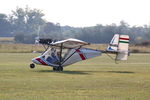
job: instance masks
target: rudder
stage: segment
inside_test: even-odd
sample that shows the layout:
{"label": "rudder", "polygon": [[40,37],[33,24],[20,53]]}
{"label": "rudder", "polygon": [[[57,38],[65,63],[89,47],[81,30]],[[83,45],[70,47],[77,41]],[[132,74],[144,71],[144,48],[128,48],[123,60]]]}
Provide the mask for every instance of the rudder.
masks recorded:
{"label": "rudder", "polygon": [[118,54],[117,52],[116,60],[127,60],[128,56],[129,48],[129,35],[119,35],[118,48]]}

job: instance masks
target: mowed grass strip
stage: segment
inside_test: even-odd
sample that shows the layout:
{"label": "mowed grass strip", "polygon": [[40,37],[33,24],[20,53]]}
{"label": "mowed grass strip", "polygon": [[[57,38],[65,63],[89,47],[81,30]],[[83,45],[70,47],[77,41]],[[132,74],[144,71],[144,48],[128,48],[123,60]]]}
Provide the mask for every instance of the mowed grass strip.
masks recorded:
{"label": "mowed grass strip", "polygon": [[0,53],[0,100],[148,100],[150,97],[150,64],[149,57],[150,59],[150,54],[133,54],[129,57],[128,61],[120,62],[116,63],[104,54],[102,56],[77,63],[64,68],[64,72],[53,72],[51,67],[38,66],[34,69],[29,69],[30,60],[34,57],[38,56],[40,54],[24,53]]}

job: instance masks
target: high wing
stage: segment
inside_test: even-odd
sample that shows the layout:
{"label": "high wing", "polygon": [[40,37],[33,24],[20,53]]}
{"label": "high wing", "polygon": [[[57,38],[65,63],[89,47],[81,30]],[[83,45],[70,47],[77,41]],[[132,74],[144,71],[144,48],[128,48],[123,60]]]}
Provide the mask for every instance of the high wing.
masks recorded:
{"label": "high wing", "polygon": [[62,46],[64,48],[75,48],[86,45],[89,45],[90,43],[85,42],[81,40],[70,38],[69,39],[58,41],[50,44],[53,46],[60,47]]}

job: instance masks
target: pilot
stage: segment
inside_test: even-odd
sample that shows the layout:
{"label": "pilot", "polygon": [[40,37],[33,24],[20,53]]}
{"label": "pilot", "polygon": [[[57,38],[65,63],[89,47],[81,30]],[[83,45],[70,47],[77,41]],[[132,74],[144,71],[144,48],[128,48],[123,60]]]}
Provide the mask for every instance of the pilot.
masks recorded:
{"label": "pilot", "polygon": [[57,52],[58,59],[59,57],[60,59],[61,54],[60,56],[60,52]]}

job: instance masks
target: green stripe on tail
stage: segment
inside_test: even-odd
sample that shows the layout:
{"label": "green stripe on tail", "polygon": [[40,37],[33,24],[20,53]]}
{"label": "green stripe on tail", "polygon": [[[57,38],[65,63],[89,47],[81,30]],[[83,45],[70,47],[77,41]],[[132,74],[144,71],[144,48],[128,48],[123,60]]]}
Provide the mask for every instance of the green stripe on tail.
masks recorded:
{"label": "green stripe on tail", "polygon": [[119,41],[119,43],[130,43],[127,41]]}

